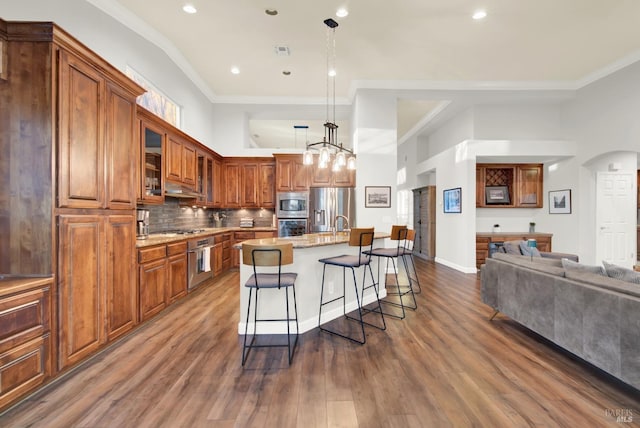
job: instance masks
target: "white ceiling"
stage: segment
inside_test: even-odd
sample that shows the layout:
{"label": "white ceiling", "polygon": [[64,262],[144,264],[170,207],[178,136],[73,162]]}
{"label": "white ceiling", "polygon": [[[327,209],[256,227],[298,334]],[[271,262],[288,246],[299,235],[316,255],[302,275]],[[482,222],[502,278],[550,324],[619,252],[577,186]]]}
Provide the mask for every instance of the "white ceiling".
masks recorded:
{"label": "white ceiling", "polygon": [[[514,88],[540,86],[573,88],[593,78],[613,64],[636,58],[640,48],[640,1],[636,0],[344,0],[153,0],[87,0],[120,19],[128,13],[134,14],[149,27],[135,29],[168,51],[177,49],[182,56],[173,58],[214,102],[232,101],[302,99],[321,104],[326,101],[326,27],[322,20],[332,17],[340,24],[335,31],[337,76],[335,93],[339,104],[348,103],[355,89],[365,87],[396,88],[478,88],[500,84]],[[442,100],[414,99],[399,100],[398,135],[402,136],[439,104]],[[293,118],[277,125],[294,141],[293,124],[300,124],[301,118]],[[488,16],[482,21],[473,21],[470,16],[478,8],[486,9]],[[268,139],[264,124],[250,131],[261,136],[255,142]],[[199,10],[194,16],[184,13],[181,8],[188,1]],[[273,49],[277,46],[288,46],[291,56],[278,56]],[[346,18],[336,18],[335,13],[339,6],[346,6],[350,12]],[[279,10],[277,17],[265,14],[266,8]],[[240,75],[230,74],[232,65],[240,68]],[[130,26],[139,20],[123,20]],[[289,70],[292,75],[284,76],[282,70]]]}

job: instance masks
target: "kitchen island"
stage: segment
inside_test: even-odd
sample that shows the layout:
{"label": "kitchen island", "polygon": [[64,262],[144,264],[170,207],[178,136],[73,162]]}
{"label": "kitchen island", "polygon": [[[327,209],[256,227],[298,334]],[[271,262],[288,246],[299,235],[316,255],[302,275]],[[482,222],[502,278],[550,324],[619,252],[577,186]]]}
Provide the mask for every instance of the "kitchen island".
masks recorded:
{"label": "kitchen island", "polygon": [[[358,248],[348,246],[349,233],[340,232],[336,234],[329,233],[307,234],[295,237],[268,238],[243,241],[253,245],[270,245],[288,242],[293,244],[294,259],[293,264],[283,266],[282,272],[294,272],[298,274],[295,285],[300,333],[306,332],[318,326],[318,319],[323,268],[323,264],[318,262],[319,259],[346,254],[357,254]],[[259,318],[284,318],[285,310],[284,297],[275,293],[263,293],[260,297]],[[249,291],[244,285],[253,272],[253,266],[240,263],[240,314],[238,328],[238,334],[244,334]],[[328,266],[326,270],[325,283],[325,297],[329,296],[338,297],[342,292],[342,269],[334,266]],[[347,312],[357,309],[355,292],[351,273],[347,271],[346,282],[346,300]],[[343,315],[342,301],[337,301],[323,309],[322,324]],[[260,324],[257,334],[286,334],[286,322],[278,323]],[[374,247],[383,246],[383,239],[389,237],[389,233],[374,233]],[[375,300],[375,293],[370,288],[362,299],[365,306]],[[362,268],[356,270],[358,290],[362,290]],[[372,259],[373,278],[377,281],[377,258]],[[234,251],[241,252],[242,242],[233,246]],[[367,274],[367,285],[372,280]],[[383,287],[381,296],[387,296]],[[253,326],[249,325],[249,331],[253,331]]]}

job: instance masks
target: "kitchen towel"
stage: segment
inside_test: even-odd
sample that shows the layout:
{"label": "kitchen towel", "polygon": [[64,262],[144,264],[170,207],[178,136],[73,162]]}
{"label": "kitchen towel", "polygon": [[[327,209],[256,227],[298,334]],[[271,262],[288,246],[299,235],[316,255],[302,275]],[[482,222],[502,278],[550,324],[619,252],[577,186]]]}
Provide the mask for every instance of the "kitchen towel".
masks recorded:
{"label": "kitchen towel", "polygon": [[202,258],[203,256],[202,271],[204,272],[208,272],[211,270],[210,259],[211,251],[210,247],[206,247],[203,249],[203,253]]}

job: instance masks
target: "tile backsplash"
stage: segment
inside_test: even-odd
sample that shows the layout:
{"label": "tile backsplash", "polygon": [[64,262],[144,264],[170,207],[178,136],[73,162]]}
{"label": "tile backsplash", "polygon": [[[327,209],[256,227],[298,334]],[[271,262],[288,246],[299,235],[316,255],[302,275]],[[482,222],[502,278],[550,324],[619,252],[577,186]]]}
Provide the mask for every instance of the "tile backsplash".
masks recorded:
{"label": "tile backsplash", "polygon": [[240,223],[240,219],[246,217],[254,218],[254,227],[268,227],[272,226],[274,211],[273,209],[239,209],[235,210],[225,209],[226,210],[196,208],[180,206],[178,200],[173,198],[166,198],[164,205],[139,205],[138,208],[149,209],[149,233],[158,233],[175,230],[194,229],[202,228],[217,227],[215,219],[216,217],[221,219],[220,227],[238,227]]}

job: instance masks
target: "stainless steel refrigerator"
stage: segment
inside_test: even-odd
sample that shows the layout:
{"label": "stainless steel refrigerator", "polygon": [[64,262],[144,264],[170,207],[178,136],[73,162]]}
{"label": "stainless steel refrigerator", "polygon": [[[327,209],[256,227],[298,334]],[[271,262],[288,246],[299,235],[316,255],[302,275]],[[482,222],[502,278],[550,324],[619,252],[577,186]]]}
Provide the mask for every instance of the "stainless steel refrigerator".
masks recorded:
{"label": "stainless steel refrigerator", "polygon": [[338,231],[355,227],[355,188],[311,188],[309,195],[309,232],[312,233],[332,231],[336,225]]}

